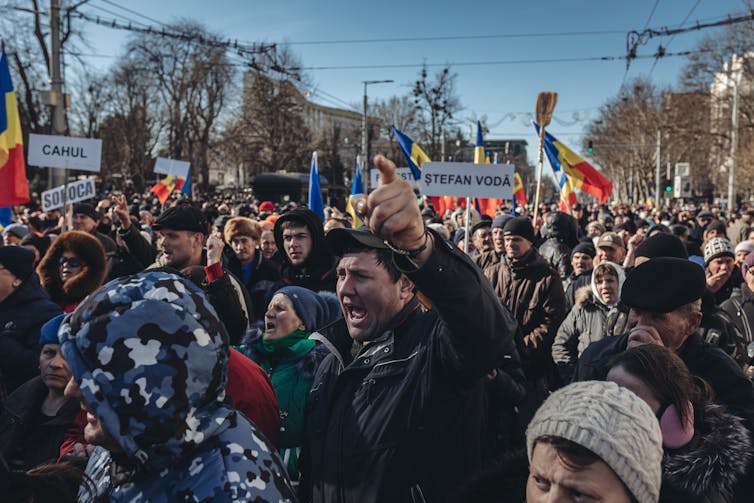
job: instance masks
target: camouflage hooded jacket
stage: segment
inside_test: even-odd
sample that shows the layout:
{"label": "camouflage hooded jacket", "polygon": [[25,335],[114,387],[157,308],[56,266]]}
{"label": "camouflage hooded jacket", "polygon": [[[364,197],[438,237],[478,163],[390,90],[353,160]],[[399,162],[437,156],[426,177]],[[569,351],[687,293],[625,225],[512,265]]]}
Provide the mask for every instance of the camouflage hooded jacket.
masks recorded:
{"label": "camouflage hooded jacket", "polygon": [[94,481],[96,495],[90,495],[82,488],[79,501],[151,501],[246,501],[275,502],[296,501],[280,460],[254,426],[228,404],[224,393],[227,377],[228,349],[227,336],[213,309],[200,289],[181,277],[163,272],[149,272],[114,280],[87,298],[64,323],[59,333],[63,353],[81,390],[84,400],[120,447],[120,452],[109,452],[100,446],[91,457],[85,473]]}

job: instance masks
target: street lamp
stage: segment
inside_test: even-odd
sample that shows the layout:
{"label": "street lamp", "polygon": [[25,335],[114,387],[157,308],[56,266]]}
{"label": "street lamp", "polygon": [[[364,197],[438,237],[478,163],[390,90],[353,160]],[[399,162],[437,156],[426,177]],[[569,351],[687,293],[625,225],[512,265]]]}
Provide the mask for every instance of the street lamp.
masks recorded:
{"label": "street lamp", "polygon": [[[364,86],[363,106],[362,129],[362,159],[361,166],[365,174],[368,175],[368,133],[367,126],[368,128],[367,120],[367,87],[371,84],[393,83],[395,80],[368,80],[362,82]],[[362,176],[362,180],[368,182],[369,176]],[[367,184],[365,182],[365,189],[367,188]]]}

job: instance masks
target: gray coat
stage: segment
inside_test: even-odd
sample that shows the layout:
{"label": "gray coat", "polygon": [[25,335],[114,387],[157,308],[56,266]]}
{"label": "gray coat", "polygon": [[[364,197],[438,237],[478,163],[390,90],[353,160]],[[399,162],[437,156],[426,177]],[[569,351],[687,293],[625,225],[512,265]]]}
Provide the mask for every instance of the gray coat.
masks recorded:
{"label": "gray coat", "polygon": [[575,295],[575,304],[558,329],[552,349],[553,359],[564,382],[571,382],[578,358],[588,345],[608,335],[621,334],[625,328],[627,316],[618,306],[611,308],[595,300],[591,287],[587,285],[578,289]]}

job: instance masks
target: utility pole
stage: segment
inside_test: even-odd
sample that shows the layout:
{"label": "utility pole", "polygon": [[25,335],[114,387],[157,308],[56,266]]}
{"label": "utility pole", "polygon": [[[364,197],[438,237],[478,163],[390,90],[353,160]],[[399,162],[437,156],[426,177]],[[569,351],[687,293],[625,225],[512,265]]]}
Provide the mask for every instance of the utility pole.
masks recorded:
{"label": "utility pole", "polygon": [[364,86],[363,105],[362,128],[362,154],[363,164],[361,167],[365,172],[367,176],[362,178],[365,186],[365,191],[368,191],[369,173],[369,156],[368,133],[368,123],[367,110],[368,106],[367,89],[368,85],[372,84],[393,83],[393,80],[369,80],[367,81],[362,81]]}
{"label": "utility pole", "polygon": [[[63,94],[63,82],[61,72],[61,41],[60,18],[60,0],[50,0],[50,15],[51,57],[50,61],[51,89],[49,103],[53,108],[52,121],[52,134],[57,135],[64,135],[66,127],[65,122],[65,97]],[[59,186],[64,184],[67,177],[67,170],[51,169],[49,171],[49,176],[50,188]]]}
{"label": "utility pole", "polygon": [[730,157],[728,177],[728,211],[731,212],[735,207],[734,178],[735,168],[735,157],[737,148],[738,124],[738,99],[740,76],[740,71],[734,74],[733,102],[732,107],[732,123],[731,140]]}
{"label": "utility pole", "polygon": [[661,155],[661,129],[658,129],[657,133],[656,156],[655,184],[655,206],[658,210],[661,206],[661,198],[663,197],[664,187],[660,191]]}

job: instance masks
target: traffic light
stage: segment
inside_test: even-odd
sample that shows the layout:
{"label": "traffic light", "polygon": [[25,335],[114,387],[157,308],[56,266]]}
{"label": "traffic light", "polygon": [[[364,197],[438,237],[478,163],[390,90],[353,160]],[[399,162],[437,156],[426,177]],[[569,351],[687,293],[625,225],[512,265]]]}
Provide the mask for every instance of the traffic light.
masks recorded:
{"label": "traffic light", "polygon": [[672,192],[673,189],[670,178],[665,177],[664,179],[663,177],[663,184],[664,190],[667,194],[668,193]]}
{"label": "traffic light", "polygon": [[588,149],[587,149],[589,153],[592,153],[593,151],[593,141],[589,140],[588,143]]}

